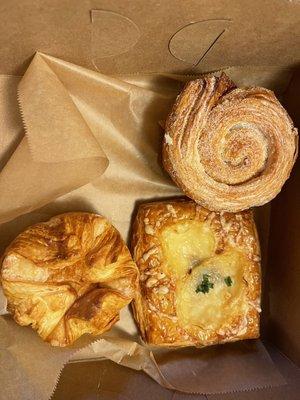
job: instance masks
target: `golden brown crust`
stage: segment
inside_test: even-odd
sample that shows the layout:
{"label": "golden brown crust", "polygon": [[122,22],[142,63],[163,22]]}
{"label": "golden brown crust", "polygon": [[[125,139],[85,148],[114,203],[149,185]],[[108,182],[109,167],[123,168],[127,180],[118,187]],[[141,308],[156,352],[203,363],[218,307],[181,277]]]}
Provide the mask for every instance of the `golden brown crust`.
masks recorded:
{"label": "golden brown crust", "polygon": [[276,98],[272,91],[258,87],[241,89],[235,88],[234,83],[223,73],[220,78],[213,76],[208,76],[189,82],[177,99],[167,120],[163,145],[163,165],[175,182],[187,196],[211,210],[235,212],[264,204],[276,196],[289,176],[297,155],[298,141],[297,131],[287,113]]}
{"label": "golden brown crust", "polygon": [[8,301],[8,308],[17,323],[21,325],[31,325],[45,341],[58,346],[70,345],[84,333],[100,334],[109,329],[119,319],[119,311],[131,301],[135,294],[138,272],[129,252],[118,231],[102,216],[83,212],[74,212],[56,216],[44,223],[40,223],[30,227],[16,237],[5,252],[2,264],[1,277],[3,289]]}
{"label": "golden brown crust", "polygon": [[[132,241],[133,257],[136,262],[140,272],[139,290],[133,304],[135,317],[139,325],[142,338],[150,344],[162,346],[203,346],[249,338],[257,338],[259,334],[260,289],[260,252],[256,229],[251,210],[235,214],[223,212],[219,213],[210,211],[191,201],[179,200],[145,204],[140,207],[134,223]],[[189,289],[185,282],[189,282],[194,272],[198,274],[194,279],[199,279],[199,268],[222,261],[229,254],[238,255],[236,284],[239,280],[239,292],[233,293],[229,303],[223,302],[219,308],[215,306],[212,315],[223,312],[225,316],[216,327],[200,326],[201,324],[189,322],[190,318],[190,312],[183,308],[183,303],[190,300],[184,297]],[[210,256],[202,256],[201,261],[197,260],[197,252],[192,254],[190,268],[178,275],[176,262],[172,264],[165,251],[163,239],[166,232],[175,227],[186,223],[191,224],[195,223],[204,228],[207,233],[202,238],[204,243],[208,234],[212,235],[214,245]],[[215,304],[210,304],[208,294],[195,294],[192,288],[192,308],[197,312],[200,302],[207,302],[205,310]],[[174,254],[177,250],[188,252],[190,248],[185,238],[185,247],[177,247],[176,236],[172,236],[169,243],[174,246]],[[221,287],[222,293],[230,297],[230,291],[235,288],[225,288],[223,282],[217,286]],[[183,322],[186,317],[188,322]]]}

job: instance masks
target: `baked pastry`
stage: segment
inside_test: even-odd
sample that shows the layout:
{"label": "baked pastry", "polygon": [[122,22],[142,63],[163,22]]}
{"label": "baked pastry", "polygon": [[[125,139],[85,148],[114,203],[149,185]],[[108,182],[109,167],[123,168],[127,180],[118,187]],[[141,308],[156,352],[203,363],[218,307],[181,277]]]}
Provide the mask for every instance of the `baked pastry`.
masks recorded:
{"label": "baked pastry", "polygon": [[287,113],[276,98],[272,91],[259,87],[238,89],[230,79],[223,73],[220,77],[208,76],[189,82],[178,97],[166,123],[163,147],[163,163],[170,176],[186,195],[198,203],[212,210],[235,212],[264,204],[276,196],[289,176],[297,155],[298,140],[297,131]]}
{"label": "baked pastry", "polygon": [[119,318],[119,311],[131,301],[135,294],[138,274],[137,268],[118,231],[103,216],[82,212],[74,212],[56,216],[46,222],[33,225],[17,236],[5,252],[2,264],[1,275],[3,290],[8,302],[8,309],[17,323],[21,325],[31,325],[44,340],[56,346],[64,346],[72,344],[77,338],[86,333],[97,335],[107,331]]}
{"label": "baked pastry", "polygon": [[257,338],[259,334],[260,288],[260,251],[256,230],[251,211],[236,213],[212,212],[191,201],[173,201],[144,204],[139,208],[133,230],[133,256],[140,271],[140,279],[139,290],[133,303],[135,316],[140,328],[142,338],[149,344],[161,346],[204,346],[250,338]]}

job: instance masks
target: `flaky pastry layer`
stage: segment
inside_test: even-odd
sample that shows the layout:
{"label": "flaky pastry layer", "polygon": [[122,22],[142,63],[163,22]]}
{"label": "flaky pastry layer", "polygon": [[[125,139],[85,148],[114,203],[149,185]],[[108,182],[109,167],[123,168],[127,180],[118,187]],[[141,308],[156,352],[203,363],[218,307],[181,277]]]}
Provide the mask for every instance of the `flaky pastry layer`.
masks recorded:
{"label": "flaky pastry layer", "polygon": [[8,304],[8,309],[17,323],[21,325],[31,325],[45,341],[57,346],[70,345],[83,334],[88,333],[95,335],[105,332],[119,319],[119,311],[131,301],[136,293],[138,270],[118,231],[103,216],[81,212],[73,212],[53,217],[47,222],[37,224],[30,227],[20,234],[16,238],[5,251],[1,272],[1,281]]}
{"label": "flaky pastry layer", "polygon": [[163,346],[203,346],[251,338],[257,338],[259,334],[260,288],[260,249],[252,212],[246,211],[240,213],[212,212],[191,201],[179,200],[145,204],[140,207],[134,224],[132,241],[133,257],[136,262],[140,272],[139,291],[133,303],[135,316],[143,339],[149,344]]}
{"label": "flaky pastry layer", "polygon": [[298,146],[298,133],[286,111],[279,102],[272,91],[260,87],[236,88],[234,83],[224,73],[220,77],[212,76],[204,76],[187,84],[177,99],[167,120],[163,144],[163,165],[174,181],[188,197],[211,210],[236,212],[267,203],[277,195],[288,178],[297,156]]}

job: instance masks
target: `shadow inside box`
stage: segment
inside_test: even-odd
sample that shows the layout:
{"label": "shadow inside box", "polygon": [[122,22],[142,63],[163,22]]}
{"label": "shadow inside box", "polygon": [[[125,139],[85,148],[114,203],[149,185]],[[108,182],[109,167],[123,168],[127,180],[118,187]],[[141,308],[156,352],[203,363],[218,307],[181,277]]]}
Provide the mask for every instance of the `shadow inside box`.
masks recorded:
{"label": "shadow inside box", "polygon": [[63,371],[56,390],[52,399],[57,400],[67,399],[72,400],[126,400],[135,400],[139,399],[144,400],[171,400],[173,396],[173,391],[164,388],[159,385],[144,373],[140,371],[136,371],[119,365],[111,361],[105,360],[103,361],[84,362],[68,364]]}
{"label": "shadow inside box", "polygon": [[[155,360],[164,378],[174,387],[178,390],[189,393],[198,392],[201,387],[205,393],[220,393],[228,391],[233,391],[246,390],[271,386],[285,385],[285,381],[274,365],[263,343],[259,340],[244,340],[242,341],[196,349],[192,347],[185,348],[174,351],[161,351],[153,353]],[[190,371],[189,375],[182,371]]]}
{"label": "shadow inside box", "polygon": [[[133,338],[133,334],[128,332],[124,329],[123,328],[116,325],[114,325],[111,330],[104,333],[103,338],[108,340],[110,339],[114,340],[116,337],[119,341],[120,340],[128,341],[133,343],[133,341],[140,343],[140,339],[139,334],[136,334]],[[133,321],[135,321],[131,305],[128,305],[128,310],[131,316]]]}
{"label": "shadow inside box", "polygon": [[[277,368],[287,381],[286,385],[277,386],[259,389],[253,389],[249,391],[241,391],[217,394],[210,394],[206,395],[196,394],[187,394],[177,391],[170,390],[162,387],[143,372],[130,369],[107,360],[101,361],[83,362],[68,364],[64,369],[55,392],[52,398],[54,400],[96,400],[100,399],[107,400],[149,400],[239,400],[298,400],[300,391],[300,372],[298,368],[275,348],[267,344],[268,351]],[[236,373],[236,377],[238,380],[239,371],[237,368]]]}
{"label": "shadow inside box", "polygon": [[[300,366],[300,315],[298,311],[300,302],[300,294],[299,287],[300,283],[299,264],[300,259],[299,244],[300,227],[299,223],[300,217],[300,161],[298,157],[289,178],[283,187],[280,193],[271,203],[271,219],[268,255],[267,277],[265,291],[268,295],[270,308],[266,326],[266,337],[295,362]],[[300,64],[295,67],[292,78],[282,98],[283,103],[299,133],[300,125],[299,102],[300,80]],[[300,389],[298,395],[300,396]]]}

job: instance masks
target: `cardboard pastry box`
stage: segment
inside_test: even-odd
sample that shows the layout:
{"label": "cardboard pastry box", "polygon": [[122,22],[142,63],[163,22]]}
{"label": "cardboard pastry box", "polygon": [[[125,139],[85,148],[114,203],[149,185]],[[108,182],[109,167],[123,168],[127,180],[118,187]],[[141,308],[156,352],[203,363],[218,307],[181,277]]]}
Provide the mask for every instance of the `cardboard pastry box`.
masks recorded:
{"label": "cardboard pastry box", "polygon": [[[300,83],[300,1],[293,0],[1,0],[0,9],[0,253],[27,226],[66,211],[85,211],[102,213],[119,229],[124,239],[128,239],[132,213],[140,202],[150,199],[173,197],[183,195],[163,171],[159,160],[163,123],[177,95],[185,82],[203,73],[224,71],[240,86],[264,86],[274,91],[291,116],[296,127],[300,127],[299,103]],[[95,341],[81,341],[70,349],[54,349],[43,343],[31,329],[18,327],[6,313],[5,300],[0,292],[0,399],[70,399],[74,400],[93,399],[192,399],[231,400],[278,399],[295,400],[300,398],[300,214],[300,164],[298,160],[281,192],[271,203],[254,210],[261,242],[263,290],[260,339],[205,349],[191,349],[158,353],[146,349],[139,341],[135,325],[128,308],[121,315],[121,321],[111,331]]]}

